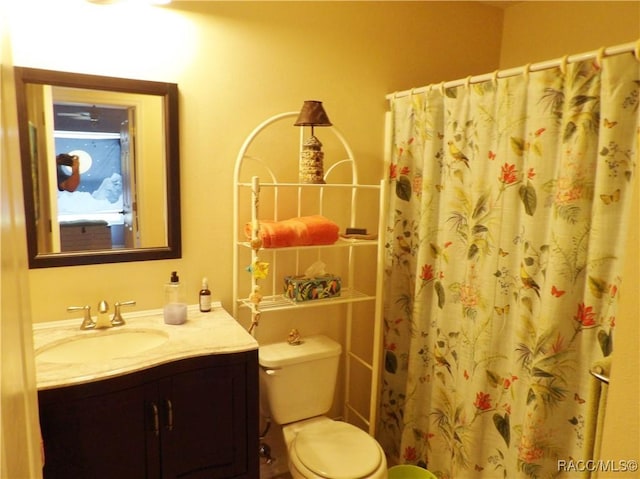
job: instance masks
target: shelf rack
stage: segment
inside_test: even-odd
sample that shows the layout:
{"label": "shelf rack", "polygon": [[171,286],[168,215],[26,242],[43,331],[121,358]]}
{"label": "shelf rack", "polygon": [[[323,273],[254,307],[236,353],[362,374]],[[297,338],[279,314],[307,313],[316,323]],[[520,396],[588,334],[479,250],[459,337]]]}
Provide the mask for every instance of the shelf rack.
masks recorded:
{"label": "shelf rack", "polygon": [[[297,202],[296,213],[301,216],[304,195],[310,193],[315,196],[319,209],[313,213],[331,217],[333,212],[325,203],[325,195],[332,191],[341,191],[350,198],[348,220],[350,227],[357,224],[358,195],[365,191],[378,196],[377,238],[382,238],[384,233],[381,219],[384,213],[385,182],[375,185],[359,184],[356,164],[352,150],[343,135],[334,126],[322,129],[332,132],[346,152],[347,158],[333,163],[325,172],[325,184],[304,184],[293,182],[279,182],[272,166],[260,157],[248,153],[257,136],[275,123],[298,116],[298,112],[285,112],[269,118],[257,126],[245,140],[237,156],[234,171],[234,207],[233,284],[233,316],[239,318],[240,310],[249,309],[251,313],[251,331],[254,335],[261,316],[287,310],[302,310],[338,305],[345,308],[344,363],[344,396],[343,413],[345,420],[361,426],[373,435],[375,431],[382,351],[382,246],[377,239],[341,239],[332,245],[279,248],[255,248],[253,241],[258,233],[261,203],[265,195],[272,201],[273,216],[268,219],[280,220],[278,205],[282,195],[295,198]],[[292,267],[296,274],[303,272],[301,256],[313,255],[319,258],[336,251],[347,256],[343,261],[346,275],[342,275],[343,282],[340,297],[301,302],[295,302],[282,295],[279,256],[294,256],[285,267]],[[364,318],[358,318],[354,306],[360,303],[372,304],[373,317],[365,319],[371,329],[373,343],[366,357],[356,350],[363,348],[354,347],[354,322]],[[371,291],[361,291],[356,288],[355,253],[364,254],[375,265]],[[268,278],[260,279],[246,273],[246,266],[241,259],[247,257],[249,250],[251,266],[264,255],[268,255],[271,263]],[[362,395],[359,387],[363,382],[370,385],[369,398],[365,407],[354,397]],[[330,182],[333,172],[349,169],[350,182]],[[251,219],[241,217],[241,200],[250,196]],[[248,222],[252,233],[252,239],[242,237],[242,231]],[[247,179],[252,172],[259,169],[266,177],[264,182],[254,174]],[[252,294],[258,285],[261,291],[259,303]],[[300,128],[299,152],[302,146],[304,131]],[[247,294],[246,279],[249,275],[251,279]],[[298,157],[290,162],[297,168]],[[241,294],[241,282],[245,291]],[[361,371],[366,371],[364,379]]]}

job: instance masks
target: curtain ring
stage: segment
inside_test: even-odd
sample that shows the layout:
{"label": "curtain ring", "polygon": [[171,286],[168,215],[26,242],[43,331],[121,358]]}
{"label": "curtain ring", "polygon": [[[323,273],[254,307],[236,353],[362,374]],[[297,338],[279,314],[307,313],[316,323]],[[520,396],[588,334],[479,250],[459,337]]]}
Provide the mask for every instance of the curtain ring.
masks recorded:
{"label": "curtain ring", "polygon": [[465,88],[468,90],[470,88],[471,80],[472,77],[470,75],[466,77],[465,82]]}
{"label": "curtain ring", "polygon": [[561,60],[559,67],[562,74],[562,75],[566,75],[568,62],[569,57],[568,55],[564,55]]}
{"label": "curtain ring", "polygon": [[529,82],[529,75],[531,71],[531,63],[529,63],[525,65],[523,74],[524,76],[525,81]]}
{"label": "curtain ring", "polygon": [[601,47],[598,51],[596,57],[596,65],[598,68],[602,68],[603,64],[603,60],[605,55],[605,47]]}
{"label": "curtain ring", "polygon": [[495,70],[492,75],[492,80],[494,87],[497,86],[498,81],[499,77],[499,70]]}
{"label": "curtain ring", "polygon": [[634,50],[634,55],[636,59],[636,60],[640,61],[640,38],[636,43]]}
{"label": "curtain ring", "polygon": [[445,96],[445,83],[446,82],[442,81],[439,86],[439,89],[442,96]]}

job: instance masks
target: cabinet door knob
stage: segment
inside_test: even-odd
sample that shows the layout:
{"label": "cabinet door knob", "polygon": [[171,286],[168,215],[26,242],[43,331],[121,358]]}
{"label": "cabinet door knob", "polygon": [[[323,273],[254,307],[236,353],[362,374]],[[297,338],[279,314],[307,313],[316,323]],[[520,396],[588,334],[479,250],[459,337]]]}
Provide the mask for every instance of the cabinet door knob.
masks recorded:
{"label": "cabinet door knob", "polygon": [[173,430],[173,408],[172,403],[170,399],[166,399],[164,400],[165,406],[167,419],[166,424],[166,428],[169,432]]}

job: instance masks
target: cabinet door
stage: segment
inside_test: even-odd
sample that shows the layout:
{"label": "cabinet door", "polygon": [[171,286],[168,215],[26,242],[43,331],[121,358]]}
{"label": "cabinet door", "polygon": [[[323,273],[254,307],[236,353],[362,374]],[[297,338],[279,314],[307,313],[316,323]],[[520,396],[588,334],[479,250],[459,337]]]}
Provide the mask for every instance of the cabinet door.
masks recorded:
{"label": "cabinet door", "polygon": [[163,380],[160,384],[160,401],[163,411],[161,451],[163,474],[163,479],[175,479],[226,478],[240,476],[247,473],[247,456],[250,452],[257,456],[257,451],[248,451],[248,442],[247,399],[247,369],[245,364],[227,364],[185,372]]}
{"label": "cabinet door", "polygon": [[87,397],[71,398],[49,401],[46,391],[40,393],[40,418],[45,450],[45,460],[44,475],[45,479],[139,479],[152,476],[147,469],[147,453],[145,443],[147,435],[145,423],[150,421],[144,407],[145,385]]}

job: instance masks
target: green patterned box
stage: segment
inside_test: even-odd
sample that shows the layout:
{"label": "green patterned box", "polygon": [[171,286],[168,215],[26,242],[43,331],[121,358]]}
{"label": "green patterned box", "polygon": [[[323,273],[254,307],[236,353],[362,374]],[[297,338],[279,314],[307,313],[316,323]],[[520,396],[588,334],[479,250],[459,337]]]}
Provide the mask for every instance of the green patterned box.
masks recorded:
{"label": "green patterned box", "polygon": [[284,296],[296,302],[300,302],[335,297],[340,296],[341,286],[341,277],[329,274],[311,278],[304,275],[292,276],[285,276],[284,281]]}

